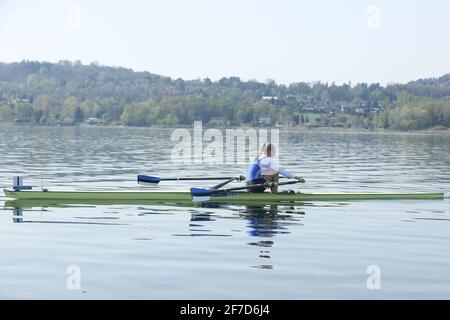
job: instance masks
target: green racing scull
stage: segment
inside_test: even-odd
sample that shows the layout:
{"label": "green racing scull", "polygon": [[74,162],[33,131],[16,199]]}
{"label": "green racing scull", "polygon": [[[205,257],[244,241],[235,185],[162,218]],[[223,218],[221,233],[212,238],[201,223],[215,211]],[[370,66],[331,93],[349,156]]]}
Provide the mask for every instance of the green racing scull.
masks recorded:
{"label": "green racing scull", "polygon": [[[5,196],[9,198],[19,200],[23,203],[29,202],[54,205],[60,203],[68,203],[79,204],[101,202],[122,203],[167,203],[190,204],[197,202],[208,203],[230,203],[256,205],[260,204],[297,203],[308,201],[346,201],[369,200],[403,200],[407,199],[426,200],[444,199],[444,193],[376,193],[356,192],[308,193],[289,191],[277,193],[264,192],[260,193],[248,192],[252,189],[260,187],[269,188],[273,182],[257,185],[252,185],[223,189],[224,185],[234,181],[242,181],[246,177],[207,178],[199,178],[204,180],[221,179],[226,181],[211,188],[204,189],[200,188],[193,188],[181,190],[142,189],[112,190],[69,190],[51,191],[44,189],[33,191],[31,186],[22,185],[22,177],[14,177],[13,189],[4,189]],[[164,179],[140,175],[137,182],[157,184]],[[290,185],[305,182],[301,179],[284,182],[275,182],[280,186]],[[192,180],[192,178],[175,178],[179,180]]]}
{"label": "green racing scull", "polygon": [[444,193],[352,193],[348,192],[330,193],[304,193],[300,192],[290,193],[280,193],[272,194],[268,192],[260,193],[252,193],[240,191],[233,191],[213,194],[197,197],[193,197],[192,193],[188,190],[155,190],[99,191],[95,190],[91,191],[22,191],[4,190],[6,197],[14,199],[27,200],[47,200],[52,202],[63,201],[73,201],[81,203],[84,201],[120,201],[122,200],[127,202],[134,201],[172,202],[189,203],[197,201],[208,202],[225,202],[237,203],[244,202],[263,203],[318,201],[344,201],[367,200],[402,200],[406,199],[429,200],[444,199]]}

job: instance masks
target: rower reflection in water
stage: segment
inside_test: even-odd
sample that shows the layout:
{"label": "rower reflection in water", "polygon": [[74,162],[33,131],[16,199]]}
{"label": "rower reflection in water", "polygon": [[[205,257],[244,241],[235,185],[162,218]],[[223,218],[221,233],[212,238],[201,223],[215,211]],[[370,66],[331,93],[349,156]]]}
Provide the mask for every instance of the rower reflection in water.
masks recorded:
{"label": "rower reflection in water", "polygon": [[[262,269],[273,269],[274,265],[268,263],[272,257],[272,248],[275,244],[274,237],[291,233],[290,228],[303,225],[303,220],[305,213],[301,207],[275,205],[265,206],[250,206],[231,208],[228,204],[213,203],[205,204],[203,208],[219,209],[225,207],[230,210],[236,211],[232,218],[243,221],[247,237],[244,243],[258,250],[257,255],[258,259],[256,264],[250,266],[253,268]],[[225,233],[215,233],[213,226],[215,221],[220,221],[221,216],[213,212],[205,213],[200,211],[197,213],[192,213],[189,223],[190,236],[233,236],[233,234]]]}
{"label": "rower reflection in water", "polygon": [[[301,182],[305,180],[293,174],[287,170],[279,166],[278,161],[274,157],[276,154],[276,148],[274,144],[270,143],[263,144],[259,153],[249,167],[247,174],[247,186],[260,185],[269,182],[275,182],[270,188],[271,193],[278,193],[278,185],[279,175],[281,175],[291,179],[295,179]],[[265,187],[262,186],[257,188],[249,189],[249,192],[257,193],[261,193],[265,191]]]}
{"label": "rower reflection in water", "polygon": [[289,215],[280,215],[281,210],[278,205],[272,205],[270,206],[246,206],[243,217],[246,221],[246,225],[248,229],[247,234],[252,237],[272,237],[277,234],[282,234],[289,233],[285,224],[284,223],[284,219],[290,220],[293,217]]}
{"label": "rower reflection in water", "polygon": [[[247,234],[248,236],[257,239],[247,243],[250,245],[259,248],[258,258],[267,260],[272,258],[271,248],[274,246],[275,242],[273,239],[276,235],[287,234],[291,233],[288,228],[297,225],[302,225],[301,218],[302,220],[305,213],[302,211],[298,211],[293,207],[283,208],[277,205],[272,205],[270,206],[247,206],[242,217],[246,220]],[[251,267],[259,269],[271,269],[275,268],[272,264],[262,263]]]}

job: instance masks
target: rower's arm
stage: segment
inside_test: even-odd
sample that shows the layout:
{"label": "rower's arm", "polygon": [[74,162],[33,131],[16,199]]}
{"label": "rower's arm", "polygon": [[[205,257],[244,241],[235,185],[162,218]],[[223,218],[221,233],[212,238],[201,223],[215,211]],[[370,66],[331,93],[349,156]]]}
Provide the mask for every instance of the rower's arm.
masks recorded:
{"label": "rower's arm", "polygon": [[264,175],[264,171],[268,170],[274,173],[278,173],[290,179],[294,179],[297,177],[296,176],[287,170],[280,166],[279,165],[278,161],[268,157],[260,159],[260,163],[261,167],[262,175]]}
{"label": "rower's arm", "polygon": [[287,170],[281,167],[278,168],[278,173],[290,179],[294,179],[295,177],[296,176]]}

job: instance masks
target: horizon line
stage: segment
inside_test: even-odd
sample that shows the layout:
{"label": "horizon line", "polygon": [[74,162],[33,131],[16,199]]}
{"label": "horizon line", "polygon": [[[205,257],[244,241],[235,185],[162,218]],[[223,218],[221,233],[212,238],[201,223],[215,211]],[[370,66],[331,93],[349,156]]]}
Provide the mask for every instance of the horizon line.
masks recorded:
{"label": "horizon line", "polygon": [[356,82],[350,81],[338,83],[337,81],[331,81],[313,80],[309,81],[303,80],[289,83],[277,82],[276,80],[269,78],[264,81],[255,78],[245,79],[237,75],[223,76],[218,79],[213,79],[209,77],[200,77],[192,79],[187,79],[180,77],[176,78],[176,77],[159,74],[148,70],[138,70],[134,68],[121,65],[109,65],[101,64],[98,60],[94,60],[90,63],[86,63],[79,59],[75,60],[69,60],[61,59],[55,62],[44,60],[35,60],[21,59],[23,60],[5,61],[0,61],[0,64],[27,63],[38,63],[42,64],[46,63],[55,64],[60,64],[63,62],[68,62],[74,65],[103,67],[120,69],[120,68],[129,70],[135,73],[145,73],[145,72],[162,77],[168,78],[172,80],[176,80],[180,79],[184,81],[203,81],[207,79],[217,83],[222,79],[239,78],[241,82],[254,82],[263,84],[267,84],[272,81],[278,86],[282,85],[287,86],[302,83],[310,85],[318,84],[342,86],[347,84],[351,87],[361,84],[373,85],[377,84],[382,87],[386,87],[394,85],[400,85],[422,80],[439,79],[450,74],[450,72],[444,73],[438,77],[424,77],[410,80],[406,82],[388,82],[384,84],[381,82]]}

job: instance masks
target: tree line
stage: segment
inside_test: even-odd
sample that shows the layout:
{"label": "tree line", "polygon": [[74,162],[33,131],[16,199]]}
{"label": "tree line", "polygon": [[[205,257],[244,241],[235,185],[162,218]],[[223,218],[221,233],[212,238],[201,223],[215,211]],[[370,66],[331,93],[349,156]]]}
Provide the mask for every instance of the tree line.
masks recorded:
{"label": "tree line", "polygon": [[[81,123],[90,118],[95,118],[106,125],[111,123],[133,126],[170,125],[189,125],[195,120],[202,120],[206,123],[217,120],[228,125],[253,124],[258,118],[269,117],[273,123],[287,123],[295,125],[310,124],[330,125],[334,123],[359,123],[366,127],[380,127],[401,130],[419,130],[437,126],[450,127],[450,74],[439,78],[423,79],[404,84],[381,85],[361,83],[354,85],[350,83],[339,85],[319,82],[313,83],[300,82],[284,85],[268,79],[265,83],[252,80],[244,81],[235,76],[214,81],[207,78],[194,80],[174,79],[146,72],[135,72],[127,68],[101,66],[97,63],[83,65],[79,62],[62,61],[58,63],[23,61],[14,63],[0,63],[0,122],[22,122],[46,125],[62,123],[72,124]],[[342,108],[349,105],[364,111],[356,115],[345,115]],[[321,114],[309,120],[308,113]]]}

